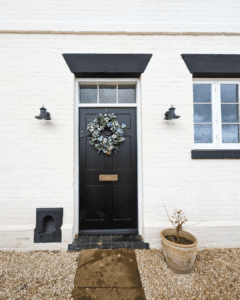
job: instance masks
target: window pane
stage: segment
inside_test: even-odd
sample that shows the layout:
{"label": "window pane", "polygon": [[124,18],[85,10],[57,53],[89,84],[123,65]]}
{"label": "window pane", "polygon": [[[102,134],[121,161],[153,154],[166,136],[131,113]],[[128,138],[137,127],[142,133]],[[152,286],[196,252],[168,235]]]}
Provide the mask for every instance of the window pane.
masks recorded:
{"label": "window pane", "polygon": [[211,123],[212,121],[212,105],[204,104],[194,104],[194,122],[197,123]]}
{"label": "window pane", "polygon": [[235,123],[233,122],[238,122],[239,119],[238,114],[238,105],[231,105],[223,104],[225,105],[221,105],[222,120],[223,124],[225,122]]}
{"label": "window pane", "polygon": [[135,86],[129,85],[119,85],[118,88],[118,103],[136,103],[135,90]]}
{"label": "window pane", "polygon": [[238,102],[238,85],[234,84],[221,84],[221,102],[224,103],[234,103]]}
{"label": "window pane", "polygon": [[193,84],[193,101],[196,102],[211,102],[211,84]]}
{"label": "window pane", "polygon": [[116,103],[116,86],[111,86],[103,85],[99,87],[99,102],[102,103]]}
{"label": "window pane", "polygon": [[89,86],[82,86],[81,84],[80,89],[80,103],[97,103],[97,85],[93,86],[87,85]]}
{"label": "window pane", "polygon": [[213,136],[212,131],[212,125],[210,124],[196,124],[198,125],[194,125],[194,143],[212,143],[213,139],[212,136]]}
{"label": "window pane", "polygon": [[238,143],[239,141],[239,125],[236,125],[229,124],[225,125],[222,125],[222,142],[225,143]]}

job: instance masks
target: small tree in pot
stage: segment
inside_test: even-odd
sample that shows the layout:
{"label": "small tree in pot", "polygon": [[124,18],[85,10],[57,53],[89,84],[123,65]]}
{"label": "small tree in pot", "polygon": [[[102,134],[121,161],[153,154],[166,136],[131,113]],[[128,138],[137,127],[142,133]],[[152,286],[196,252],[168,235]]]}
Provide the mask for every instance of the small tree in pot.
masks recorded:
{"label": "small tree in pot", "polygon": [[[180,244],[180,240],[179,231],[184,229],[182,227],[182,226],[187,220],[185,216],[182,212],[182,210],[178,210],[176,209],[173,216],[171,217],[175,219],[175,221],[170,219],[169,214],[168,216],[169,220],[175,228],[176,232],[177,243]],[[167,214],[168,214],[166,207],[165,207]]]}
{"label": "small tree in pot", "polygon": [[169,216],[165,205],[164,205],[170,222],[173,224],[174,229],[165,229],[160,232],[162,248],[167,262],[170,267],[174,270],[179,273],[189,273],[193,267],[195,261],[197,250],[197,241],[196,237],[182,229],[183,225],[187,220],[185,216],[181,210],[176,210],[172,217],[176,220],[171,220]]}

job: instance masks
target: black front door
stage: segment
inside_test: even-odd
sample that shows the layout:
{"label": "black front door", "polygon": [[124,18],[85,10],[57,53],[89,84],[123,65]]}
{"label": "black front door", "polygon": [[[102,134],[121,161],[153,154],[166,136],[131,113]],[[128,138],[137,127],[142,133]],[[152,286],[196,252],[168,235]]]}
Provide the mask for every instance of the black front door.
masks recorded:
{"label": "black front door", "polygon": [[[102,152],[99,153],[89,142],[89,138],[87,135],[87,124],[99,113],[106,114],[106,108],[79,108],[80,112],[79,145],[79,160],[80,164],[79,171],[79,187],[80,189],[79,194],[80,198],[79,207],[79,233],[128,233],[137,233],[138,224],[137,207],[137,163],[136,108],[107,108],[107,112],[110,114],[114,113],[120,125],[126,124],[128,129],[124,129],[124,141],[118,145],[119,150],[108,155]],[[118,181],[100,181],[99,175],[105,175],[110,174],[118,175]]]}

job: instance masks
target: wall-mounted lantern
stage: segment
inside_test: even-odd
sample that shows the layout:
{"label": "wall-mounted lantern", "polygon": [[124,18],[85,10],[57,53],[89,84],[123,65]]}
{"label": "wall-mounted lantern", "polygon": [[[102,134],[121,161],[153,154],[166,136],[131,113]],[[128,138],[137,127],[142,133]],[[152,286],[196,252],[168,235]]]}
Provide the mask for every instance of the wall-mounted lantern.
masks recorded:
{"label": "wall-mounted lantern", "polygon": [[41,108],[40,109],[40,114],[39,116],[35,116],[36,119],[45,120],[51,120],[50,115],[49,111],[48,113],[47,110],[44,106]]}
{"label": "wall-mounted lantern", "polygon": [[163,119],[168,120],[172,120],[180,118],[180,116],[175,115],[175,109],[171,104],[171,108],[165,113],[165,118]]}

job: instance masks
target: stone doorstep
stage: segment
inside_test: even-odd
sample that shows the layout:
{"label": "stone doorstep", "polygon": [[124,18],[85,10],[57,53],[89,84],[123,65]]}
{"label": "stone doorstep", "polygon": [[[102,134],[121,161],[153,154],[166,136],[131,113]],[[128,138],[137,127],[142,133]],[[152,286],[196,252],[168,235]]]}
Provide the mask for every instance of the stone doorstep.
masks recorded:
{"label": "stone doorstep", "polygon": [[124,248],[135,249],[149,249],[149,243],[144,243],[144,242],[141,236],[137,235],[81,235],[74,239],[73,243],[68,245],[68,251],[79,251],[85,249],[120,249]]}
{"label": "stone doorstep", "polygon": [[69,244],[68,247],[68,251],[78,251],[86,249],[121,249],[125,248],[134,249],[150,249],[149,246],[149,245],[150,244],[141,242],[139,243],[105,243],[99,244],[84,243],[73,245],[74,244]]}
{"label": "stone doorstep", "polygon": [[124,234],[106,235],[101,235],[94,234],[90,235],[79,235],[73,240],[77,243],[84,242],[102,242],[138,242],[143,241],[143,238],[140,236],[136,234]]}

